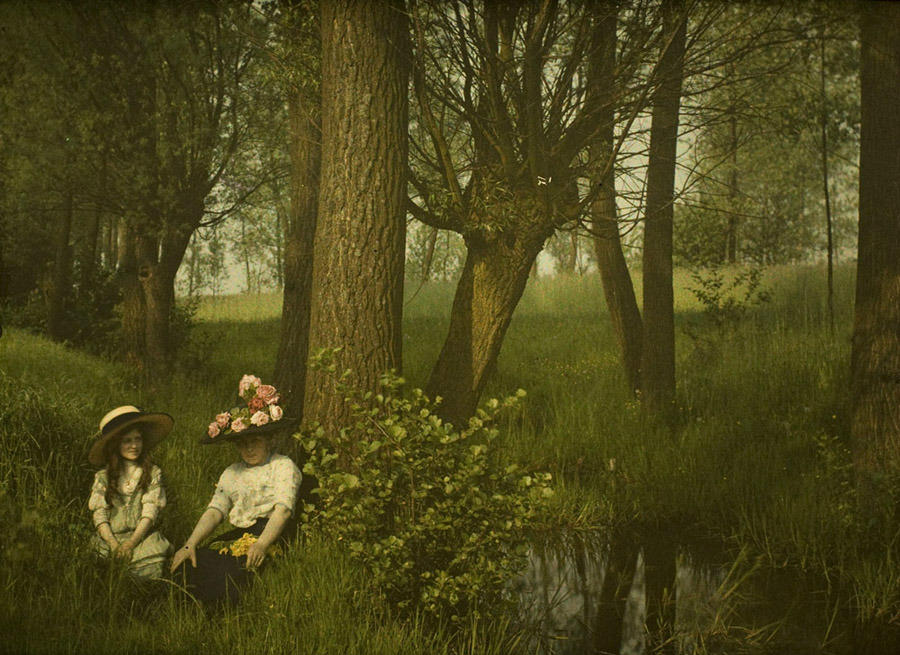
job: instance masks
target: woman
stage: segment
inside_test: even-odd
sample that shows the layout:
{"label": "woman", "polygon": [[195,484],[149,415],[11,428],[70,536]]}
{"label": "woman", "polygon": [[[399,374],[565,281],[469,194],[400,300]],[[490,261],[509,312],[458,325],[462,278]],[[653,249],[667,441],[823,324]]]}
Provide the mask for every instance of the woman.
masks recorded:
{"label": "woman", "polygon": [[[273,385],[263,385],[256,376],[244,375],[239,386],[240,406],[217,415],[201,442],[205,444],[235,443],[241,460],[227,468],[220,477],[211,501],[183,546],[174,555],[170,569],[174,573],[187,559],[191,563],[184,567],[185,585],[189,592],[203,603],[236,602],[241,590],[251,580],[251,572],[258,569],[272,552],[293,513],[301,477],[300,471],[291,459],[273,451],[273,435],[289,426],[278,403],[279,397]],[[214,540],[225,545],[217,549],[197,548],[226,517],[235,529],[221,535]]]}

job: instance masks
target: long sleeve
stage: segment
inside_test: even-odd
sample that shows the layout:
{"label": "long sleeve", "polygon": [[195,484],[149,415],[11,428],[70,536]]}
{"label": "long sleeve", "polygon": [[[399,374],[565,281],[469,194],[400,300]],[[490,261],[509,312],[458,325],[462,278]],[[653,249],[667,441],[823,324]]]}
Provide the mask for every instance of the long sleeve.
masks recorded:
{"label": "long sleeve", "polygon": [[106,500],[105,496],[107,488],[107,475],[104,468],[96,473],[94,479],[88,504],[88,508],[92,513],[92,517],[95,528],[105,522],[108,523],[110,519],[110,507]]}
{"label": "long sleeve", "polygon": [[166,506],[166,496],[164,487],[162,483],[162,476],[161,469],[154,465],[151,471],[151,479],[147,489],[142,496],[141,518],[148,518],[155,523],[161,510]]}

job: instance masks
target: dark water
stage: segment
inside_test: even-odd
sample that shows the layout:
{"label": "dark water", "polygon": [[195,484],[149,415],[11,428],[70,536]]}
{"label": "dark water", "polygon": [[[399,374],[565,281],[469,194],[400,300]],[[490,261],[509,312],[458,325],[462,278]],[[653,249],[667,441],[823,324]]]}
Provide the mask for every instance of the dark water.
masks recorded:
{"label": "dark water", "polygon": [[535,628],[532,647],[546,655],[673,653],[691,653],[817,655],[900,655],[900,627],[886,624],[861,624],[855,620],[849,597],[821,578],[790,568],[764,567],[743,554],[727,556],[721,548],[652,543],[642,545],[610,543],[597,534],[586,537],[569,537],[533,547],[528,569],[514,585],[524,611]]}

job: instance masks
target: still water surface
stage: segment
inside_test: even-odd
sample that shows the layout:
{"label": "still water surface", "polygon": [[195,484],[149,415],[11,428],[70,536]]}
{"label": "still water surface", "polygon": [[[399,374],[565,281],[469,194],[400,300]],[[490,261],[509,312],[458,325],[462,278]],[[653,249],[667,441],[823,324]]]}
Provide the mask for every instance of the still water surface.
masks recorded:
{"label": "still water surface", "polygon": [[720,548],[688,547],[656,543],[640,546],[611,544],[598,534],[585,537],[569,537],[532,548],[527,571],[513,585],[528,619],[537,627],[531,638],[536,651],[548,655],[684,653],[819,655],[900,655],[900,628],[887,625],[861,625],[855,621],[847,598],[819,578],[788,568],[766,568],[742,555],[728,558]]}

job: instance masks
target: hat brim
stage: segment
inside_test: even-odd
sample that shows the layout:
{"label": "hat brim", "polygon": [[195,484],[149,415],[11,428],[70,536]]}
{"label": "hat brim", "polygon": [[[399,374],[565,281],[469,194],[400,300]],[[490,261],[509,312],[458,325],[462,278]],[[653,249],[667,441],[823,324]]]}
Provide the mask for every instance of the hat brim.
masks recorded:
{"label": "hat brim", "polygon": [[99,437],[91,447],[88,457],[89,462],[98,468],[105,464],[104,449],[107,443],[112,439],[135,427],[140,427],[143,438],[143,452],[148,452],[167,436],[171,431],[174,425],[173,417],[165,413],[143,413],[117,426],[114,429]]}
{"label": "hat brim", "polygon": [[272,434],[279,431],[288,431],[294,428],[295,421],[287,418],[283,418],[277,421],[272,421],[266,424],[260,426],[252,425],[238,432],[231,432],[213,437],[206,435],[200,439],[200,444],[205,445],[213,445],[236,441],[241,438],[247,436],[265,435]]}

